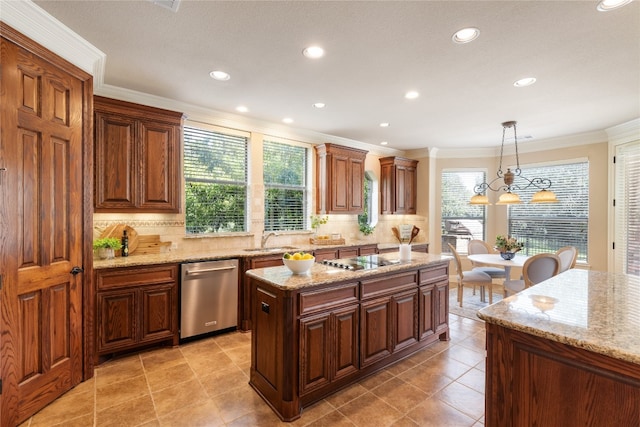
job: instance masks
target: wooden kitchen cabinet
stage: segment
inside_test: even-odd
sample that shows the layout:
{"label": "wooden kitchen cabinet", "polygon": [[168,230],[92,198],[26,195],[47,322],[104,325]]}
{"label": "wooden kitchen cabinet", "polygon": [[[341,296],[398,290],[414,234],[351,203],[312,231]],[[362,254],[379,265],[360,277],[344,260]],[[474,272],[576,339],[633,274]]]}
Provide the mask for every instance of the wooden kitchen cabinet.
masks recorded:
{"label": "wooden kitchen cabinet", "polygon": [[178,345],[178,264],[95,270],[96,296],[96,356],[141,348],[145,345],[167,341],[174,345]]}
{"label": "wooden kitchen cabinet", "polygon": [[367,151],[331,144],[316,145],[316,184],[317,188],[316,199],[316,208],[318,214],[360,214],[364,212],[364,164]]}
{"label": "wooden kitchen cabinet", "polygon": [[238,302],[238,328],[242,331],[249,331],[252,327],[251,302],[250,282],[246,275],[246,271],[251,269],[264,268],[284,265],[282,259],[283,253],[279,253],[261,256],[251,257],[246,257],[242,259],[242,274],[239,279]]}
{"label": "wooden kitchen cabinet", "polygon": [[180,154],[183,113],[171,111],[95,96],[94,100],[95,134],[95,191],[94,200],[96,212],[180,212]]}
{"label": "wooden kitchen cabinet", "polygon": [[417,167],[418,161],[399,157],[386,157],[380,159],[381,171],[380,185],[381,195],[381,214],[416,214],[417,188]]}

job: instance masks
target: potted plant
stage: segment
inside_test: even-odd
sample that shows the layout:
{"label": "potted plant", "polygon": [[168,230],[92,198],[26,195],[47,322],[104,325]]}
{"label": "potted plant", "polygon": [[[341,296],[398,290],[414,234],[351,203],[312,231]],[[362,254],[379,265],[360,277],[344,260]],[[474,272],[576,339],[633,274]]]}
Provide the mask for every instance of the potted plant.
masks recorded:
{"label": "potted plant", "polygon": [[511,236],[498,235],[496,238],[495,248],[499,251],[503,259],[508,260],[513,259],[516,253],[517,252],[524,248],[524,244],[522,242],[518,242],[516,238]]}
{"label": "potted plant", "polygon": [[109,237],[105,238],[101,238],[94,240],[93,244],[93,248],[95,252],[99,259],[110,259],[114,258],[114,250],[121,248],[121,243],[120,239],[113,237]]}

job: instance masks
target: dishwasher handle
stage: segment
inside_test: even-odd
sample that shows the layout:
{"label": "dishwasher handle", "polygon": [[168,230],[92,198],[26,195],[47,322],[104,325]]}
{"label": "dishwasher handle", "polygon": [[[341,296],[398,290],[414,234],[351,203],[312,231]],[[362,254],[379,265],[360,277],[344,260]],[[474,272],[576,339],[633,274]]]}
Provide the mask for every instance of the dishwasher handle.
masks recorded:
{"label": "dishwasher handle", "polygon": [[237,268],[236,266],[224,266],[226,267],[221,267],[205,269],[190,270],[186,270],[185,274],[188,275],[193,275],[205,273],[222,271],[233,270]]}

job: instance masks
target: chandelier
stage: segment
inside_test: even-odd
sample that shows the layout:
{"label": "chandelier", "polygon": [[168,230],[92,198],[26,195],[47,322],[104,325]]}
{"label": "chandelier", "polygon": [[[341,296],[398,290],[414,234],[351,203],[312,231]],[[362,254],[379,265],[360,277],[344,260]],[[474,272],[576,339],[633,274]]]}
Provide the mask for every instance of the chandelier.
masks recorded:
{"label": "chandelier", "polygon": [[[553,203],[558,201],[554,192],[547,189],[551,187],[551,181],[546,178],[536,178],[530,179],[521,175],[521,170],[519,166],[516,125],[517,121],[509,121],[502,123],[503,129],[499,168],[497,172],[497,178],[488,183],[484,182],[475,186],[474,189],[475,195],[470,199],[470,204],[475,205],[490,205],[487,195],[483,194],[488,190],[496,191],[506,191],[499,198],[497,205],[517,204],[522,203],[518,194],[514,192],[524,190],[532,186],[540,190],[532,196],[531,203]],[[508,167],[506,172],[502,171],[503,153],[506,130],[513,127],[514,134],[516,161],[516,169],[513,171]],[[516,183],[516,179],[524,182],[521,184]]]}

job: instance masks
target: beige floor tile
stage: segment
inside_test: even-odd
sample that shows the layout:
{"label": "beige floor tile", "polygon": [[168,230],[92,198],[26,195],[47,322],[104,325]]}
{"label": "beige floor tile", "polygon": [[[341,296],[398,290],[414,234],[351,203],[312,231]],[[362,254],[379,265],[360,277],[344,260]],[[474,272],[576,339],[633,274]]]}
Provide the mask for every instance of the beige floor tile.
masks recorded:
{"label": "beige floor tile", "polygon": [[148,384],[144,375],[140,375],[129,379],[115,383],[110,383],[102,386],[98,385],[96,389],[96,410],[101,411],[109,407],[117,405],[138,397],[149,394]]}
{"label": "beige floor tile", "polygon": [[184,406],[159,418],[160,426],[165,427],[217,427],[225,425],[216,405],[211,399],[206,399],[191,405]]}
{"label": "beige floor tile", "polygon": [[144,374],[141,360],[139,355],[135,355],[120,359],[113,359],[98,366],[95,370],[95,378],[97,386],[100,387],[108,384],[122,381],[137,376]]}
{"label": "beige floor tile", "polygon": [[167,367],[164,369],[156,369],[146,372],[146,375],[150,390],[153,392],[184,382],[192,380],[196,378],[194,373],[189,364],[183,361],[183,363]]}
{"label": "beige floor tile", "polygon": [[96,417],[96,425],[103,427],[123,427],[128,426],[132,427],[156,420],[156,414],[153,403],[149,395],[145,395],[97,412]]}
{"label": "beige floor tile", "polygon": [[476,364],[485,360],[484,350],[480,351],[473,350],[463,346],[459,345],[453,345],[443,353],[449,357],[465,364],[471,367],[475,366]]}
{"label": "beige floor tile", "polygon": [[218,395],[226,393],[231,390],[241,387],[249,387],[248,384],[249,379],[241,369],[235,366],[230,366],[229,368],[218,370],[208,375],[200,377],[200,381],[209,397],[214,397]]}
{"label": "beige floor tile", "polygon": [[197,376],[204,376],[209,375],[219,370],[228,369],[234,367],[235,365],[231,359],[223,352],[212,354],[200,353],[186,356],[186,360]]}
{"label": "beige floor tile", "polygon": [[416,422],[405,416],[405,417],[402,418],[394,422],[390,427],[421,427]]}
{"label": "beige floor tile", "polygon": [[368,390],[358,383],[356,383],[327,397],[325,400],[333,406],[333,407],[338,408],[360,396],[368,392]]}
{"label": "beige floor tile", "polygon": [[306,408],[303,408],[300,418],[296,420],[289,423],[288,425],[292,427],[300,427],[305,426],[334,411],[336,409],[325,400],[320,401]]}
{"label": "beige floor tile", "polygon": [[248,363],[250,364],[251,360],[250,345],[244,345],[232,348],[224,351],[225,353],[235,364],[240,365]]}
{"label": "beige floor tile", "polygon": [[416,366],[419,363],[411,358],[407,358],[400,361],[384,369],[387,372],[394,376],[397,376]]}
{"label": "beige floor tile", "polygon": [[456,382],[454,382],[436,394],[435,397],[447,403],[456,409],[476,420],[483,416],[484,412],[484,397],[483,393],[474,390],[466,386]]}
{"label": "beige floor tile", "polygon": [[183,354],[180,348],[164,348],[150,351],[141,354],[141,358],[143,366],[146,371],[160,370],[175,366],[186,362]]}
{"label": "beige floor tile", "polygon": [[478,369],[471,369],[466,373],[456,380],[458,382],[478,392],[483,393],[485,392],[485,372]]}
{"label": "beige floor tile", "polygon": [[398,378],[416,387],[429,395],[436,393],[454,381],[454,379],[442,374],[437,371],[423,365],[420,365],[402,374]]}
{"label": "beige floor tile", "polygon": [[54,424],[48,421],[41,423],[34,420],[29,424],[26,423],[20,426],[23,427],[27,427],[25,426],[34,427],[86,427],[94,425],[94,416],[93,411],[91,414],[87,414],[79,417],[73,418],[66,418],[59,423]]}
{"label": "beige floor tile", "polygon": [[234,389],[222,394],[216,396],[215,401],[222,418],[227,423],[252,412],[264,410],[266,408],[271,410],[268,406],[255,392],[251,387],[247,386]]}
{"label": "beige floor tile", "polygon": [[369,391],[388,381],[395,376],[386,369],[374,374],[360,381],[359,380],[359,384]]}
{"label": "beige floor tile", "polygon": [[333,411],[328,414],[309,424],[308,427],[352,427],[356,425],[352,422],[345,416],[338,411]]}
{"label": "beige floor tile", "polygon": [[216,342],[222,349],[229,350],[234,348],[252,344],[251,343],[251,333],[235,332],[230,333],[222,334],[213,338],[214,342]]}
{"label": "beige floor tile", "polygon": [[408,383],[397,378],[395,378],[388,381],[372,390],[372,393],[384,400],[386,403],[395,408],[403,414],[429,397],[427,393]]}
{"label": "beige floor tile", "polygon": [[401,412],[388,404],[383,400],[372,393],[366,393],[340,407],[339,411],[358,427],[380,427],[387,426],[404,416]]}
{"label": "beige floor tile", "polygon": [[152,396],[158,417],[162,417],[183,407],[198,403],[208,399],[208,397],[203,387],[197,379],[193,379],[156,391],[152,391]]}
{"label": "beige floor tile", "polygon": [[407,413],[407,416],[414,421],[421,427],[469,427],[476,423],[474,419],[466,415],[438,399],[428,399]]}
{"label": "beige floor tile", "polygon": [[62,423],[66,420],[73,419],[90,415],[93,420],[94,404],[94,394],[93,390],[81,392],[74,392],[72,390],[59,398],[44,408],[32,417],[31,426],[41,426],[54,425]]}

